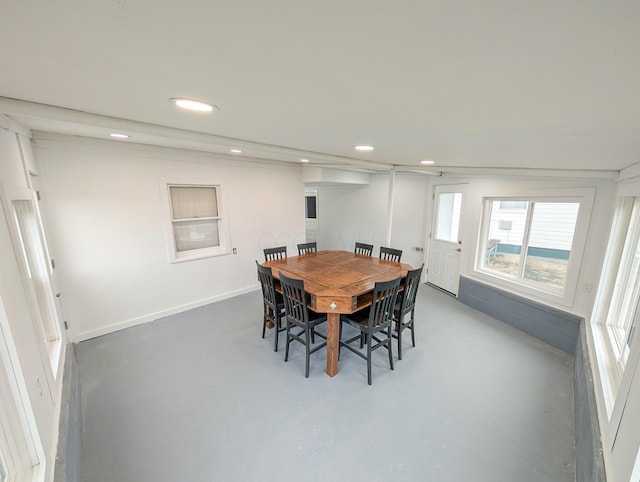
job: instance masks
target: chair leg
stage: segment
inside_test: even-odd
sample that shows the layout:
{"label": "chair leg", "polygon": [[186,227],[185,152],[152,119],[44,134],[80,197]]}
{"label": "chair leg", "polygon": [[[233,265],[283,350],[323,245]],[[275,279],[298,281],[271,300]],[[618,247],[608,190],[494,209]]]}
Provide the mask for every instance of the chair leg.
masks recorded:
{"label": "chair leg", "polygon": [[274,338],[275,336],[274,343],[274,352],[278,352],[278,341],[281,324],[281,320],[276,314],[276,322],[274,328]]}
{"label": "chair leg", "polygon": [[266,313],[266,308],[265,306],[265,311],[263,315],[263,323],[262,334],[262,338],[264,339],[266,331],[267,318]]}
{"label": "chair leg", "polygon": [[414,313],[412,310],[411,315],[411,327],[410,325],[411,330],[412,344],[415,348],[415,342],[414,323]]}
{"label": "chair leg", "polygon": [[394,370],[392,354],[392,351],[393,341],[391,336],[389,336],[387,340],[387,345],[389,358],[390,366],[391,370]]}
{"label": "chair leg", "polygon": [[286,342],[285,357],[284,361],[287,362],[288,360],[289,351],[290,341],[291,340],[290,335],[290,328],[289,323],[287,323],[286,330]]}
{"label": "chair leg", "polygon": [[367,335],[367,370],[368,384],[372,386],[371,360],[371,353],[372,355],[371,346],[371,335],[369,332]]}
{"label": "chair leg", "polygon": [[403,329],[402,322],[400,322],[398,328],[397,332],[398,346],[398,356],[399,360],[402,360],[402,335]]}
{"label": "chair leg", "polygon": [[[309,377],[310,365],[310,330],[307,328],[305,331],[305,342],[306,358],[305,377],[307,378]],[[311,329],[311,337],[313,337],[313,332]]]}

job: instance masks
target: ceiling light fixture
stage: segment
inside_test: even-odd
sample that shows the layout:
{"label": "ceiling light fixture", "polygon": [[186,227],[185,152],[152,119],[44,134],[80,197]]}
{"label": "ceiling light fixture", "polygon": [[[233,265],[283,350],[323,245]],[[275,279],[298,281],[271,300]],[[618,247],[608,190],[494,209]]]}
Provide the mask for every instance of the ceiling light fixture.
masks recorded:
{"label": "ceiling light fixture", "polygon": [[184,109],[192,111],[203,112],[211,112],[218,107],[208,102],[199,101],[190,99],[182,98],[171,98],[170,100],[177,106]]}
{"label": "ceiling light fixture", "polygon": [[310,162],[309,159],[300,159],[300,162],[303,163],[308,163]]}
{"label": "ceiling light fixture", "polygon": [[125,134],[111,132],[113,133],[108,134],[113,138],[126,139],[130,138],[130,136]]}
{"label": "ceiling light fixture", "polygon": [[230,152],[235,154],[239,154],[242,153],[242,150],[238,149],[230,149]]}
{"label": "ceiling light fixture", "polygon": [[424,160],[420,161],[421,164],[426,165],[431,165],[435,163],[435,161],[431,160]]}
{"label": "ceiling light fixture", "polygon": [[367,145],[358,145],[354,146],[356,150],[361,151],[373,151],[375,148],[373,146]]}

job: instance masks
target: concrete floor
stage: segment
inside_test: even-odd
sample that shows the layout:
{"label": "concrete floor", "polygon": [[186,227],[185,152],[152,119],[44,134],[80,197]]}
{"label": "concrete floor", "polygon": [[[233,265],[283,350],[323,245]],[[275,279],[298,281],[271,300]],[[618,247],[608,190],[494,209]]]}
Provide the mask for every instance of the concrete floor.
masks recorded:
{"label": "concrete floor", "polygon": [[284,364],[284,349],[273,353],[273,329],[261,340],[261,293],[251,293],[81,343],[77,348],[82,400],[82,481],[87,482],[324,481],[482,481],[493,482],[574,481],[573,357],[478,312],[423,284],[418,294],[416,348],[405,345],[402,359],[390,372],[385,350],[375,352],[372,387],[366,384],[366,363],[344,349],[338,375],[332,379],[324,373],[324,350],[312,356],[310,379],[304,379],[304,352],[300,345],[293,346],[289,362]]}

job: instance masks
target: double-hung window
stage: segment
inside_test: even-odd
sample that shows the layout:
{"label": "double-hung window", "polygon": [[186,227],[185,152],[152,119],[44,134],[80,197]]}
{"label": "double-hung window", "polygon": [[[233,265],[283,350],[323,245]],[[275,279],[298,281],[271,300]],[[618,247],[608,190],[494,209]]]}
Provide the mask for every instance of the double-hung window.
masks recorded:
{"label": "double-hung window", "polygon": [[37,476],[40,466],[38,453],[42,450],[39,437],[36,432],[32,431],[20,384],[16,373],[15,364],[17,360],[11,355],[9,347],[8,324],[4,307],[0,300],[0,482],[10,481],[15,482],[41,480]]}
{"label": "double-hung window", "polygon": [[50,363],[51,370],[46,370],[51,394],[53,397],[53,383],[58,373],[62,343],[62,337],[59,314],[57,308],[51,279],[52,273],[52,263],[47,247],[37,202],[35,199],[16,199],[11,201],[14,219],[13,228],[13,233],[16,252],[20,253],[20,262],[24,286],[34,309],[32,314],[37,334],[42,342],[41,349],[45,351]]}
{"label": "double-hung window", "polygon": [[221,189],[220,185],[188,184],[167,184],[169,202],[171,250],[170,256],[172,261],[178,261],[194,259],[224,254],[228,251],[228,246],[220,199]]}
{"label": "double-hung window", "polygon": [[603,272],[592,318],[592,332],[602,398],[610,426],[605,434],[607,444],[611,447],[615,443],[620,422],[626,409],[626,401],[630,394],[635,367],[638,363],[640,352],[637,345],[640,341],[638,330],[640,315],[640,198],[632,196],[620,196],[618,201],[612,225]]}
{"label": "double-hung window", "polygon": [[640,315],[638,311],[638,305],[640,298],[640,198],[627,198],[620,208],[624,217],[628,217],[628,224],[617,273],[610,306],[605,323],[607,327],[617,361],[622,369],[626,363],[634,328]]}
{"label": "double-hung window", "polygon": [[613,408],[614,401],[629,355],[634,333],[639,323],[640,313],[640,197],[620,197],[616,211],[605,266],[605,272],[601,289],[594,313],[593,320],[599,329],[595,331],[601,366],[604,370],[602,375],[605,392],[605,401],[609,414]]}
{"label": "double-hung window", "polygon": [[476,258],[476,272],[503,284],[550,300],[568,304],[574,290],[580,261],[574,254],[576,247],[581,251],[584,240],[584,230],[580,231],[580,242],[576,244],[576,234],[583,202],[582,197],[568,198],[534,197],[528,198],[514,198],[485,198],[480,240]]}

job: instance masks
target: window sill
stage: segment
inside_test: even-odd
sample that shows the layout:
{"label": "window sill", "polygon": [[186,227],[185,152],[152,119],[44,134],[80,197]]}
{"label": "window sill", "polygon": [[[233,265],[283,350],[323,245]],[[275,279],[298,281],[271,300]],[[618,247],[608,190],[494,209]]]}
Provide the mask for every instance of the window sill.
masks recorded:
{"label": "window sill", "polygon": [[549,291],[545,291],[535,286],[520,282],[515,279],[508,279],[497,275],[490,271],[477,269],[473,269],[473,275],[489,283],[517,294],[534,298],[538,300],[547,302],[567,308],[571,308],[573,299],[573,290],[567,286],[563,293],[554,293]]}
{"label": "window sill", "polygon": [[176,256],[172,256],[169,263],[179,263],[209,258],[223,256],[232,254],[230,250],[217,250],[213,251],[189,254],[185,254]]}

